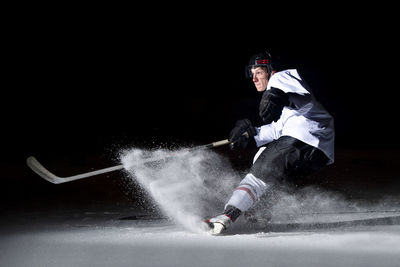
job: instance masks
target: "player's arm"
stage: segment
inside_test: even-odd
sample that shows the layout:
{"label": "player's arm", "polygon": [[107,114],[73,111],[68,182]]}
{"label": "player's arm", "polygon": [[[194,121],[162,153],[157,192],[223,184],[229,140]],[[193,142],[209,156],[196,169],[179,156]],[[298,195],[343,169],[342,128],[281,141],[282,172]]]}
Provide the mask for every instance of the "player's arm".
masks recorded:
{"label": "player's arm", "polygon": [[265,124],[269,124],[274,121],[276,121],[280,118],[284,106],[289,106],[290,102],[289,103],[289,98],[287,94],[279,88],[271,87],[270,89],[265,91],[262,96],[259,107],[259,115]]}

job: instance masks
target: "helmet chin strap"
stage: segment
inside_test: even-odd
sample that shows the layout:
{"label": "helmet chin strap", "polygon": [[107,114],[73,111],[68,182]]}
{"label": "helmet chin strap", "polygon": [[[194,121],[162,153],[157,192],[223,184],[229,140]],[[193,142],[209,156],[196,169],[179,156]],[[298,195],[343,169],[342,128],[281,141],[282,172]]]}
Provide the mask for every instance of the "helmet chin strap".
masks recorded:
{"label": "helmet chin strap", "polygon": [[268,82],[273,75],[274,74],[279,71],[276,71],[278,70],[273,69],[271,65],[270,66],[269,65],[267,69],[268,71],[267,73],[268,75],[267,74]]}
{"label": "helmet chin strap", "polygon": [[[271,78],[273,70],[272,72],[272,67],[271,69],[269,65],[267,68],[267,78],[269,83],[270,78]],[[264,89],[264,90],[265,91],[267,88]],[[268,83],[267,84],[268,86]]]}
{"label": "helmet chin strap", "polygon": [[268,80],[269,82],[269,80],[272,75],[273,70],[271,65],[267,65],[267,71],[268,77],[267,75]]}

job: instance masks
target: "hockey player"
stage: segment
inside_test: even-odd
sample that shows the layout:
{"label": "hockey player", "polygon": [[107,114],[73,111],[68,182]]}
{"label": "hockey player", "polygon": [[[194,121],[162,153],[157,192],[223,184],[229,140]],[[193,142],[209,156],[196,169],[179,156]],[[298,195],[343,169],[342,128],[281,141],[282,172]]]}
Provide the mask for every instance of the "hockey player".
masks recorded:
{"label": "hockey player", "polygon": [[262,52],[251,57],[248,67],[248,71],[257,90],[263,93],[259,107],[259,114],[264,124],[260,127],[253,126],[250,120],[244,119],[237,121],[229,136],[229,140],[236,147],[246,148],[250,138],[254,140],[259,149],[254,158],[250,172],[246,175],[233,192],[222,214],[206,221],[210,229],[211,234],[218,235],[228,228],[241,214],[253,207],[274,183],[289,182],[319,170],[325,166],[334,162],[334,123],[333,118],[315,98],[312,92],[296,69],[281,70],[268,52]]}

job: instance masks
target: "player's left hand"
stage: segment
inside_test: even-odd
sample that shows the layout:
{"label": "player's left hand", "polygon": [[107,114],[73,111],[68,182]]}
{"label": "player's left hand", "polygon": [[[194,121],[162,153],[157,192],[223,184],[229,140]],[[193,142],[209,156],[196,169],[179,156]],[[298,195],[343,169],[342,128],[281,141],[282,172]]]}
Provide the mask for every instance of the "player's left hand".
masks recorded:
{"label": "player's left hand", "polygon": [[231,142],[230,146],[232,149],[238,147],[243,149],[247,147],[249,139],[249,138],[254,136],[257,134],[256,130],[252,125],[251,121],[248,119],[241,119],[236,122],[235,126],[231,131],[228,140]]}

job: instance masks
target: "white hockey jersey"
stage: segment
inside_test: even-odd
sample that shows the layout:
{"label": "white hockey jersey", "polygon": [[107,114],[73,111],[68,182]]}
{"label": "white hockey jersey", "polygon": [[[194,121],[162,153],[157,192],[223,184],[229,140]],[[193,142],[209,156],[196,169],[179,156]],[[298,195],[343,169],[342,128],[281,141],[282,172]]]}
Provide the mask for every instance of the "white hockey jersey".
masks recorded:
{"label": "white hockey jersey", "polygon": [[275,73],[270,79],[266,91],[273,87],[278,88],[288,94],[291,105],[283,108],[281,116],[278,121],[256,128],[258,134],[254,137],[258,147],[264,145],[283,136],[291,136],[323,151],[329,159],[328,165],[334,162],[334,122],[333,118],[315,98],[312,92],[301,78],[296,69],[290,69]]}

